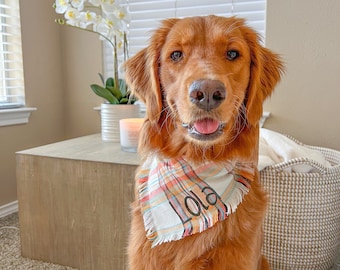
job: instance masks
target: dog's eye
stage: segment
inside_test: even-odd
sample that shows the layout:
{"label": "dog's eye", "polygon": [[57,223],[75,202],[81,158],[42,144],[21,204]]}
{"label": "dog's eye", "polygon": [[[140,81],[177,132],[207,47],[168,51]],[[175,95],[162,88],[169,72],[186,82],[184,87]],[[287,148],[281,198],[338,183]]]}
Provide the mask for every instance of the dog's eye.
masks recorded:
{"label": "dog's eye", "polygon": [[239,52],[235,50],[229,50],[228,52],[227,50],[226,57],[227,59],[231,61],[235,60],[236,59],[240,56]]}
{"label": "dog's eye", "polygon": [[173,52],[172,52],[170,56],[173,61],[176,62],[180,61],[183,57],[183,53],[180,51],[175,51]]}

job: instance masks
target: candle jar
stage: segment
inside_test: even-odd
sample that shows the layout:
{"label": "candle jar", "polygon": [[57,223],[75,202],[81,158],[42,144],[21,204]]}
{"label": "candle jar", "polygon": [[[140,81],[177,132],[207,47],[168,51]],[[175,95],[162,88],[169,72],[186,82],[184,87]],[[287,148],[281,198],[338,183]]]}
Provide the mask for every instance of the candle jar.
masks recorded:
{"label": "candle jar", "polygon": [[143,118],[128,118],[126,119],[122,119],[119,121],[120,129],[120,141],[121,147],[123,151],[132,152],[137,152],[139,136],[139,133],[144,120]]}

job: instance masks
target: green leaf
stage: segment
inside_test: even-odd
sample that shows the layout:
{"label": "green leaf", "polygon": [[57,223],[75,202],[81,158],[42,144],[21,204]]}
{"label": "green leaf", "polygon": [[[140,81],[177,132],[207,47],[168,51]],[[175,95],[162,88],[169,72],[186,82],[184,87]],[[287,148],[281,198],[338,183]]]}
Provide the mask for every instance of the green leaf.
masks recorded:
{"label": "green leaf", "polygon": [[110,78],[107,78],[106,83],[106,87],[115,87],[114,80],[112,77],[108,77]]}
{"label": "green leaf", "polygon": [[125,98],[125,97],[121,99],[119,103],[122,104],[127,104],[129,100],[127,99],[129,98]]}
{"label": "green leaf", "polygon": [[100,73],[98,73],[99,76],[103,85],[104,85],[105,82],[104,79],[103,75]]}
{"label": "green leaf", "polygon": [[127,87],[126,83],[124,79],[119,79],[119,89],[123,96],[126,96],[127,94]]}
{"label": "green leaf", "polygon": [[114,87],[107,86],[106,88],[119,100],[122,98],[122,94],[118,88]]}
{"label": "green leaf", "polygon": [[118,99],[114,96],[113,95],[109,90],[100,86],[96,84],[93,84],[90,86],[94,93],[99,96],[107,100],[109,103],[114,104],[119,104],[119,103]]}
{"label": "green leaf", "polygon": [[120,103],[118,99],[114,96],[113,97],[114,102],[111,102],[111,104],[119,104]]}

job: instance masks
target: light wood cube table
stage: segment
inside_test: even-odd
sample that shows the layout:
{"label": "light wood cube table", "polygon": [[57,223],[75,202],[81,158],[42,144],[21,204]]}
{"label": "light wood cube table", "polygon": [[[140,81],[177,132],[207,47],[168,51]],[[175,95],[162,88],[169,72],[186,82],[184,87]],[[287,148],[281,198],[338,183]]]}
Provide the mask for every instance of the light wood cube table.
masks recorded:
{"label": "light wood cube table", "polygon": [[95,134],[39,147],[23,151],[17,152],[17,177],[21,247],[22,256],[30,258],[65,265],[84,270],[115,270],[126,269],[126,249],[130,215],[130,204],[134,195],[134,179],[135,171],[140,161],[137,154],[121,151],[119,143],[102,142],[100,134]]}

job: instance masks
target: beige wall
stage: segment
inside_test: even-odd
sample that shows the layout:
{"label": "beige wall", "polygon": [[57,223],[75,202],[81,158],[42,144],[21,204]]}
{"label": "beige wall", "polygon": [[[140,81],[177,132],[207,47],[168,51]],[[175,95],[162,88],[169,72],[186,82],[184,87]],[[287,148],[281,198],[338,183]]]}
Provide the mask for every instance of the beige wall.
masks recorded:
{"label": "beige wall", "polygon": [[100,120],[99,113],[92,108],[99,106],[102,100],[92,92],[90,85],[94,83],[101,83],[98,73],[102,71],[102,65],[101,42],[97,35],[65,26],[61,26],[62,30],[63,52],[63,78],[65,82],[64,101],[66,116],[65,120],[66,122],[65,128],[67,138],[71,138],[100,132]]}
{"label": "beige wall", "polygon": [[267,31],[266,46],[280,53],[286,63],[286,74],[270,101],[266,103],[265,109],[271,112],[272,116],[264,126],[291,135],[305,143],[333,148],[340,151],[340,0],[330,0],[325,1],[315,0],[305,0],[301,1],[289,0],[267,0]]}
{"label": "beige wall", "polygon": [[[54,23],[55,13],[51,6],[53,1],[39,0],[20,0],[22,19],[23,45],[27,105],[37,107],[37,111],[33,112],[29,124],[4,127],[0,127],[1,150],[0,155],[0,206],[16,200],[15,157],[16,151],[65,139],[100,132],[100,117],[93,109],[102,101],[91,92],[89,85],[94,82],[99,82],[97,73],[101,71],[101,45],[97,36],[74,29],[62,27]],[[334,148],[340,150],[340,88],[340,36],[338,27],[340,26],[340,1],[336,0],[321,1],[317,0],[267,0],[267,46],[281,54],[286,62],[287,72],[276,92],[264,107],[273,114],[266,124],[266,127],[292,135],[306,143]]]}

